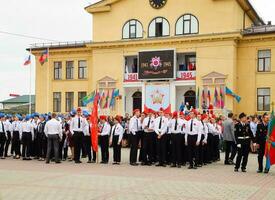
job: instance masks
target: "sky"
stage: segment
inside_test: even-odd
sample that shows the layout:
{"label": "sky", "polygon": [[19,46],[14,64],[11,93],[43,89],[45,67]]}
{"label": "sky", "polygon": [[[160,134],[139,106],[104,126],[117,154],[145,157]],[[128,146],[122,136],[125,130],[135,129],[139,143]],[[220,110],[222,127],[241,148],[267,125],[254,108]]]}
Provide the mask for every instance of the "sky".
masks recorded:
{"label": "sky", "polygon": [[[9,94],[17,94],[22,95],[30,93],[30,66],[23,66],[24,60],[28,56],[28,52],[25,49],[29,47],[30,44],[37,43],[45,43],[53,41],[73,41],[92,40],[92,16],[85,11],[84,7],[90,4],[99,1],[97,0],[12,0],[6,1],[2,0],[0,2],[0,101],[9,98]],[[265,21],[271,21],[275,24],[275,0],[250,0],[253,5],[260,15]],[[31,65],[31,93],[34,94],[35,88],[35,66]],[[4,34],[1,32],[6,32],[32,36],[37,37],[35,38],[28,38],[20,37],[8,34]],[[48,40],[36,39],[36,38],[42,38]],[[32,56],[32,63],[34,63],[34,59]]]}

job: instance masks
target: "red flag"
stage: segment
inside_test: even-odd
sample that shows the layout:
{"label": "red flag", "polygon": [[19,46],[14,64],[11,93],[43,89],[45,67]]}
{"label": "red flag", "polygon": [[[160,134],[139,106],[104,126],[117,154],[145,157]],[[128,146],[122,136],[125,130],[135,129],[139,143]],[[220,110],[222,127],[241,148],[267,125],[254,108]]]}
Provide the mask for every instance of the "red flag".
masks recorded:
{"label": "red flag", "polygon": [[31,64],[31,56],[29,55],[26,59],[23,65],[26,66],[30,64]]}
{"label": "red flag", "polygon": [[97,92],[96,91],[96,95],[93,103],[93,108],[92,112],[90,116],[90,123],[92,127],[90,127],[91,129],[91,142],[93,151],[98,152],[98,100],[99,96]]}

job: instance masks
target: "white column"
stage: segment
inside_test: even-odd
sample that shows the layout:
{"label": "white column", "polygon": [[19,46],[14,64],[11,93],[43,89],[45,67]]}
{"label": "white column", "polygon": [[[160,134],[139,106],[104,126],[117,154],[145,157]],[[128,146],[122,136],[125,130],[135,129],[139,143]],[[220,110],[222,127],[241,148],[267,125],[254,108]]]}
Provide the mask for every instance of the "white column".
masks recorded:
{"label": "white column", "polygon": [[172,81],[170,84],[170,96],[171,110],[172,112],[176,110],[176,87],[174,83]]}

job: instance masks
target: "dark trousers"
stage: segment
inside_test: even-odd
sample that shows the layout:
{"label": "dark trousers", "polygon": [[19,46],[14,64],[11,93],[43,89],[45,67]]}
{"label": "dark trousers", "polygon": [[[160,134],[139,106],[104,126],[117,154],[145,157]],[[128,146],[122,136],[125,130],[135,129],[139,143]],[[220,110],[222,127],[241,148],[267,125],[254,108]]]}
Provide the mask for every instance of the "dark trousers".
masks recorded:
{"label": "dark trousers", "polygon": [[115,162],[119,162],[117,163],[121,162],[121,144],[118,145],[119,137],[120,136],[113,136],[112,144],[113,148],[113,161]]}
{"label": "dark trousers", "polygon": [[236,145],[234,141],[224,141],[225,143],[225,149],[226,147],[225,156],[225,163],[229,163],[229,160],[233,161],[235,157],[237,152]]}
{"label": "dark trousers", "polygon": [[163,165],[161,164],[165,164],[166,159],[166,155],[167,139],[167,135],[165,134],[163,135],[162,135],[160,139],[158,137],[157,140],[157,155],[159,163],[159,164]]}
{"label": "dark trousers", "polygon": [[218,135],[214,135],[213,137],[213,141],[212,146],[213,144],[212,149],[213,157],[213,161],[216,161],[220,159],[219,143],[219,137]]}
{"label": "dark trousers", "polygon": [[37,133],[36,144],[37,152],[37,156],[40,158],[46,158],[47,150],[47,139],[44,133]]}
{"label": "dark trousers", "polygon": [[213,160],[213,143],[214,137],[210,132],[208,135],[207,142],[208,146],[207,144],[207,160],[208,162],[212,162]]}
{"label": "dark trousers", "polygon": [[136,163],[137,161],[137,156],[138,140],[137,135],[130,134],[130,163]]}
{"label": "dark trousers", "polygon": [[139,162],[141,162],[143,157],[143,153],[142,148],[143,150],[143,146],[144,140],[143,142],[144,138],[144,131],[138,131],[137,136],[138,140],[137,144],[138,142],[138,147],[140,143],[139,155],[138,158]]}
{"label": "dark trousers", "polygon": [[181,165],[182,163],[182,145],[185,145],[182,142],[182,134],[178,133],[179,134],[173,134],[172,132],[171,137],[172,144],[171,142],[172,150],[172,162],[174,165],[178,164],[176,165]]}
{"label": "dark trousers", "polygon": [[55,135],[48,135],[47,144],[47,152],[46,161],[49,162],[51,157],[51,153],[53,149],[54,152],[55,162],[58,162],[59,160],[59,135],[57,134],[53,134]]}
{"label": "dark trousers", "polygon": [[5,147],[4,154],[6,158],[8,155],[9,146],[11,142],[11,132],[9,131],[7,131],[7,138],[5,143]]}
{"label": "dark trousers", "polygon": [[13,133],[12,144],[12,148],[15,153],[16,156],[20,156],[20,142],[19,131],[14,131]]}
{"label": "dark trousers", "polygon": [[80,161],[80,153],[82,148],[82,144],[84,135],[83,132],[74,131],[73,137],[74,147],[74,160],[76,161]]}
{"label": "dark trousers", "polygon": [[263,159],[265,152],[265,147],[266,143],[265,142],[261,142],[259,145],[258,154],[258,164],[259,168],[258,168],[261,172],[263,169]]}
{"label": "dark trousers", "polygon": [[91,149],[91,136],[84,136],[84,143],[85,151],[88,157],[88,160],[91,161],[92,160]]}
{"label": "dark trousers", "polygon": [[66,146],[65,148],[64,144],[66,139],[66,135],[64,133],[62,136],[62,139],[59,143],[59,158],[62,159],[66,159],[67,157],[68,147]]}
{"label": "dark trousers", "polygon": [[153,159],[153,155],[152,157],[153,151],[153,144],[152,146],[153,140],[152,142],[155,132],[145,132],[144,135],[143,139],[143,143],[142,147],[143,155],[142,162],[145,163],[152,163]]}
{"label": "dark trousers", "polygon": [[189,163],[191,167],[196,166],[198,162],[198,146],[196,145],[197,139],[198,136],[196,135],[188,135],[187,138],[188,147],[187,150],[188,148],[188,153]]}
{"label": "dark trousers", "polygon": [[31,150],[32,134],[29,132],[23,132],[22,135],[22,157],[25,158],[27,157],[28,159],[31,155]]}
{"label": "dark trousers", "polygon": [[240,167],[242,161],[242,169],[246,169],[247,164],[248,160],[248,157],[250,149],[250,142],[245,142],[247,143],[242,144],[240,149],[239,147],[237,151],[238,152],[237,157],[235,168],[237,169],[241,168]]}
{"label": "dark trousers", "polygon": [[107,135],[103,136],[100,136],[100,140],[101,152],[102,162],[108,163],[109,161],[109,136]]}
{"label": "dark trousers", "polygon": [[154,132],[152,135],[152,162],[156,162],[157,160],[157,144],[156,146],[157,142],[157,134]]}
{"label": "dark trousers", "polygon": [[6,136],[5,133],[0,133],[0,156],[1,158],[4,154],[4,148],[6,140]]}
{"label": "dark trousers", "polygon": [[169,164],[172,162],[172,147],[171,134],[166,134],[167,139],[166,140],[166,163]]}
{"label": "dark trousers", "polygon": [[206,161],[205,162],[206,158],[205,160],[206,154],[206,146],[207,145],[203,144],[204,136],[203,134],[201,137],[200,145],[198,147],[198,163],[199,165],[203,165]]}
{"label": "dark trousers", "polygon": [[181,159],[181,164],[185,165],[188,160],[188,153],[187,146],[185,146],[185,135],[183,134],[181,134],[181,156],[182,154]]}

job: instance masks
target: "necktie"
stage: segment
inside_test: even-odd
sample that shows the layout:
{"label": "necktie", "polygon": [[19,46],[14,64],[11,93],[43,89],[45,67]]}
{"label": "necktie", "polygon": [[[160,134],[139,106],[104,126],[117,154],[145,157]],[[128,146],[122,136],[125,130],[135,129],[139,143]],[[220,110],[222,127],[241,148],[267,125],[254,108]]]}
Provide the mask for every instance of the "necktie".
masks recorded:
{"label": "necktie", "polygon": [[159,128],[160,130],[162,126],[162,117],[160,117]]}
{"label": "necktie", "polygon": [[136,120],[137,132],[139,130],[138,121],[138,119],[136,119]]}
{"label": "necktie", "polygon": [[115,132],[117,125],[115,125],[113,131],[112,135],[114,136],[115,134]]}
{"label": "necktie", "polygon": [[5,130],[3,122],[1,122],[2,126],[2,130],[4,134],[5,132]]}
{"label": "necktie", "polygon": [[151,118],[149,118],[147,126],[149,128],[151,120]]}
{"label": "necktie", "polygon": [[174,129],[176,132],[177,128],[177,124],[178,126],[177,119],[175,119],[175,125]]}
{"label": "necktie", "polygon": [[80,118],[78,118],[78,128],[80,128],[81,127],[80,122]]}
{"label": "necktie", "polygon": [[193,120],[191,120],[190,132],[194,131],[193,130]]}

